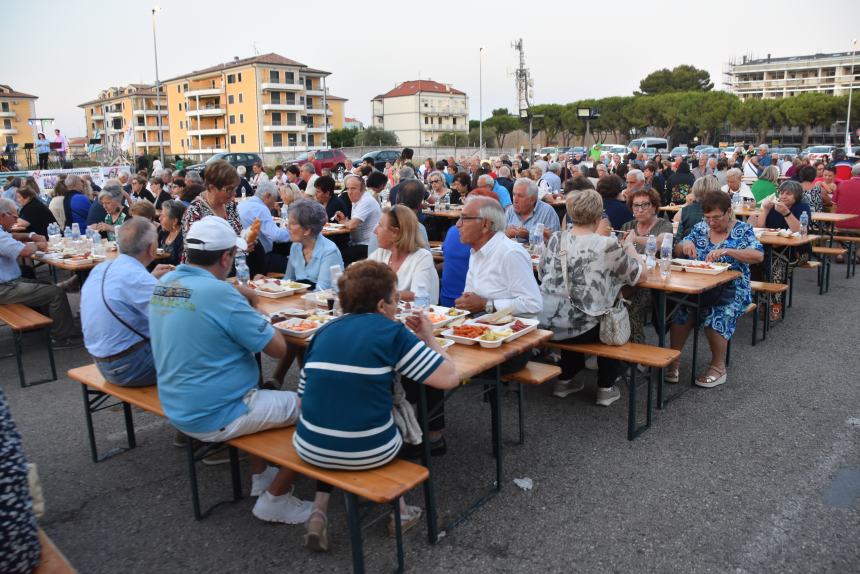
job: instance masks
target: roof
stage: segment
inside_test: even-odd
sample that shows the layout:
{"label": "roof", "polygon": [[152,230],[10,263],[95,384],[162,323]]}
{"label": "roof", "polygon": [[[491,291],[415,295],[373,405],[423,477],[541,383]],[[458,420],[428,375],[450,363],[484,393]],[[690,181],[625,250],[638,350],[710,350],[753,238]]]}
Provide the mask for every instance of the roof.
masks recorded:
{"label": "roof", "polygon": [[[114,96],[103,98],[97,98],[78,105],[78,107],[84,107],[90,105],[103,103],[121,99],[126,97],[141,96],[155,96],[156,93],[153,85],[147,84],[129,84],[128,86],[120,87],[112,87],[102,91],[102,93],[112,90],[116,90],[120,93]],[[136,89],[132,94],[126,94],[125,90],[131,87]]]}
{"label": "roof", "polygon": [[360,123],[362,122],[358,119],[350,117],[345,117],[344,120],[344,122],[355,123]]}
{"label": "roof", "polygon": [[787,62],[810,60],[817,60],[843,57],[848,58],[852,57],[852,52],[840,52],[838,53],[819,53],[811,55],[796,56],[772,58],[765,58],[749,59],[745,62],[734,64],[737,66]]}
{"label": "roof", "polygon": [[199,75],[222,71],[255,64],[268,64],[299,67],[308,72],[325,74],[329,74],[329,72],[313,69],[301,63],[274,53],[267,54],[241,59],[236,59],[207,68],[201,70],[197,70],[163,81],[162,83]]}
{"label": "roof", "polygon": [[399,84],[393,89],[386,93],[380,95],[373,99],[376,99],[413,95],[424,92],[435,93],[440,93],[454,95],[467,95],[461,91],[444,84],[430,80],[416,80],[412,81],[407,81]]}
{"label": "roof", "polygon": [[327,100],[344,101],[348,101],[348,99],[346,98],[341,97],[329,94],[327,94],[326,97]]}
{"label": "roof", "polygon": [[28,94],[20,92],[15,91],[8,85],[0,84],[0,97],[4,97],[9,98],[9,97],[24,98],[38,99],[38,96]]}

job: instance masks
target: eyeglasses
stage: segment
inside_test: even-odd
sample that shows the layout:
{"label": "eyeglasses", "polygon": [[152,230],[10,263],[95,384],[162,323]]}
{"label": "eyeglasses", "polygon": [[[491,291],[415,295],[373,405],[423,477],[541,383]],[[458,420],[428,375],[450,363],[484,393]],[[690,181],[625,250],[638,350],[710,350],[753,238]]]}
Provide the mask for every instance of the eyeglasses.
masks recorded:
{"label": "eyeglasses", "polygon": [[632,209],[635,211],[643,211],[647,209],[653,205],[649,202],[647,203],[636,204],[636,203],[632,204]]}
{"label": "eyeglasses", "polygon": [[465,221],[472,220],[478,220],[485,219],[484,217],[478,216],[471,216],[461,215],[458,220],[458,223],[461,224]]}
{"label": "eyeglasses", "polygon": [[432,184],[437,183],[441,183],[441,180],[437,179],[431,179],[430,182]]}
{"label": "eyeglasses", "polygon": [[708,223],[712,221],[717,221],[725,217],[728,212],[727,212],[722,213],[722,214],[714,216],[703,216],[703,221],[707,222]]}

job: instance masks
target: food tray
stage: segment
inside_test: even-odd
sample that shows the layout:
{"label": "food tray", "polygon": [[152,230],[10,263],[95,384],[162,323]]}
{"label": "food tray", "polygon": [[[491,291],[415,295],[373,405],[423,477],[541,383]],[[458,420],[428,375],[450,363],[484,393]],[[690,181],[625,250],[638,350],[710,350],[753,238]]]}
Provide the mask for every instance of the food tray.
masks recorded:
{"label": "food tray", "polygon": [[[292,318],[272,324],[275,328],[289,335],[299,338],[307,338],[314,334],[323,324],[323,322],[310,320],[301,318]],[[301,325],[311,325],[311,324],[315,326],[305,329],[296,329]]]}
{"label": "food tray", "polygon": [[280,279],[268,278],[250,281],[249,285],[259,296],[267,298],[280,298],[304,291],[308,289],[311,285]]}
{"label": "food tray", "polygon": [[[438,328],[447,325],[453,321],[462,317],[469,315],[469,311],[462,310],[454,308],[435,305],[431,305],[426,308],[426,313],[432,324],[433,328]],[[399,313],[395,316],[399,320],[405,320],[406,316],[410,315],[412,311],[411,305],[401,302],[398,307]],[[441,319],[436,317],[441,315]],[[454,314],[450,314],[453,310]]]}
{"label": "food tray", "polygon": [[335,298],[335,293],[331,290],[324,290],[322,291],[306,293],[301,297],[305,300],[320,306],[327,306],[327,299],[331,298]]}
{"label": "food tray", "polygon": [[439,345],[443,350],[446,349],[451,346],[455,343],[453,340],[439,337],[436,337],[436,340]]}
{"label": "food tray", "polygon": [[471,346],[477,344],[484,348],[499,348],[503,343],[514,340],[536,329],[538,325],[538,321],[534,319],[530,319],[514,318],[514,321],[500,326],[491,326],[478,323],[475,321],[467,321],[464,325],[472,325],[486,328],[490,331],[498,332],[509,330],[512,325],[517,321],[527,325],[526,328],[512,333],[505,337],[494,341],[485,341],[480,339],[480,336],[472,338],[455,335],[452,328],[442,331],[441,335],[458,343]]}
{"label": "food tray", "polygon": [[700,261],[686,259],[674,258],[672,261],[671,269],[675,271],[679,271],[711,275],[715,275],[728,270],[730,265],[726,263],[711,263]]}

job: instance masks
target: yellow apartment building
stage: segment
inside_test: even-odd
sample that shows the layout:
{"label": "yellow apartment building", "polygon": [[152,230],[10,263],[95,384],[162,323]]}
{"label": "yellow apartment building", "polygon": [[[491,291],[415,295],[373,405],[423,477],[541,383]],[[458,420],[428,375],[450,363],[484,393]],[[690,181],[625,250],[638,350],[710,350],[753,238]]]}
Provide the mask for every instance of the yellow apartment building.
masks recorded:
{"label": "yellow apartment building", "polygon": [[87,139],[100,139],[110,154],[118,154],[124,139],[129,137],[128,153],[133,156],[144,154],[159,155],[159,145],[163,145],[165,155],[171,153],[170,138],[166,119],[168,114],[167,102],[163,95],[157,99],[154,86],[145,84],[131,84],[124,87],[112,87],[102,91],[97,98],[78,105],[85,111]]}
{"label": "yellow apartment building", "polygon": [[287,153],[327,147],[325,119],[330,130],[343,123],[343,106],[345,99],[328,95],[324,83],[330,72],[315,69],[277,54],[270,53],[243,59],[238,59],[166,80],[163,85],[167,101],[171,153],[202,160],[209,155],[226,152]]}
{"label": "yellow apartment building", "polygon": [[[8,144],[19,144],[18,153],[22,153],[25,144],[32,144],[35,140],[36,134],[39,127],[38,124],[30,125],[27,121],[35,116],[35,102],[39,97],[15,91],[8,85],[0,85],[0,135],[3,149]],[[45,135],[49,140],[53,137],[53,133]]]}

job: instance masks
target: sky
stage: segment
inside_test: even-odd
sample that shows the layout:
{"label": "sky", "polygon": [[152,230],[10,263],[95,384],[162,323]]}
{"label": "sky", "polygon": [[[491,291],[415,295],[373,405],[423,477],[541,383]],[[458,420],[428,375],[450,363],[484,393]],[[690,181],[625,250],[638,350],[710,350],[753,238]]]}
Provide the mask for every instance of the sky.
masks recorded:
{"label": "sky", "polygon": [[[84,113],[77,105],[96,98],[103,88],[155,81],[151,10],[156,4],[159,76],[162,80],[231,60],[272,52],[332,73],[326,82],[331,93],[348,99],[345,115],[369,122],[372,98],[407,80],[433,79],[468,93],[471,118],[488,117],[493,108],[505,107],[515,114],[516,94],[514,75],[519,59],[511,44],[521,37],[533,83],[534,103],[565,103],[585,98],[632,94],[641,79],[654,70],[689,64],[709,71],[716,89],[723,89],[723,67],[731,58],[799,55],[849,51],[852,39],[860,36],[860,1],[832,0],[821,11],[811,2],[758,0],[755,4],[615,0],[610,3],[589,3],[593,15],[586,16],[579,3],[449,2],[438,0],[428,3],[379,0],[370,3],[329,0],[325,2],[189,0],[0,0],[3,16],[2,41],[7,50],[0,66],[0,83],[37,96],[36,115],[55,118],[55,126],[71,137],[85,134]],[[524,6],[539,8],[531,14]]]}

